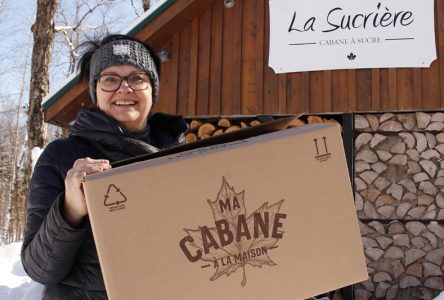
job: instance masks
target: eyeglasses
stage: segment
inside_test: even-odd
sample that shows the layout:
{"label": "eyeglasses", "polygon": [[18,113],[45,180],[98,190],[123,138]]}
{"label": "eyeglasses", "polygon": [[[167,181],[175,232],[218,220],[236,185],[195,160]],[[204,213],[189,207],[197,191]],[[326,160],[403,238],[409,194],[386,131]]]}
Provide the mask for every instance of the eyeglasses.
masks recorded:
{"label": "eyeglasses", "polygon": [[150,80],[147,74],[143,73],[134,73],[127,76],[122,76],[115,74],[104,74],[99,76],[98,82],[100,83],[102,91],[109,92],[117,91],[121,85],[123,80],[125,80],[130,88],[137,91],[140,90],[144,90],[148,88],[150,84]]}

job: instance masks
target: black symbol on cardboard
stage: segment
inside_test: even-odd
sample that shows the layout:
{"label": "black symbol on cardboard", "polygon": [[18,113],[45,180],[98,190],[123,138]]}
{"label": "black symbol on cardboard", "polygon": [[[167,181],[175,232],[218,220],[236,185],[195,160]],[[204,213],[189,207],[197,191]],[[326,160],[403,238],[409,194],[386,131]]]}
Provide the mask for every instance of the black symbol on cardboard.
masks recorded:
{"label": "black symbol on cardboard", "polygon": [[104,205],[107,206],[117,206],[127,201],[127,200],[126,196],[122,193],[120,189],[113,184],[110,184],[108,188],[107,193],[104,197]]}
{"label": "black symbol on cardboard", "polygon": [[356,57],[356,55],[352,52],[346,57],[350,60],[354,60]]}
{"label": "black symbol on cardboard", "polygon": [[[318,160],[323,161],[331,157],[331,153],[328,150],[327,143],[327,139],[324,135],[324,137],[322,137],[322,142],[316,138],[314,139],[313,139],[315,146],[317,155],[314,157]],[[317,143],[321,143],[321,150],[319,144]],[[323,149],[322,147],[323,145]]]}

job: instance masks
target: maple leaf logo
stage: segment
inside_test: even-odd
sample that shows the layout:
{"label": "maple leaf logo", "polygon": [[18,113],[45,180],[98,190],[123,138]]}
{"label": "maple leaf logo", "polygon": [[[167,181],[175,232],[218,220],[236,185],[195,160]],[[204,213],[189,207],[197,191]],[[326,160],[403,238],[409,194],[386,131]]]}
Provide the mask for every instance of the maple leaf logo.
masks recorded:
{"label": "maple leaf logo", "polygon": [[238,193],[228,183],[224,177],[223,183],[215,201],[207,200],[211,208],[215,222],[215,227],[200,226],[198,230],[184,229],[188,236],[181,241],[181,247],[188,259],[193,262],[200,260],[212,263],[216,271],[209,280],[213,281],[224,275],[229,276],[239,268],[243,268],[243,278],[241,285],[246,286],[246,274],[245,269],[246,265],[260,268],[264,265],[273,266],[277,265],[269,256],[269,251],[277,247],[277,243],[283,236],[282,225],[286,215],[279,212],[284,200],[283,199],[269,206],[267,201],[246,218],[245,191]]}

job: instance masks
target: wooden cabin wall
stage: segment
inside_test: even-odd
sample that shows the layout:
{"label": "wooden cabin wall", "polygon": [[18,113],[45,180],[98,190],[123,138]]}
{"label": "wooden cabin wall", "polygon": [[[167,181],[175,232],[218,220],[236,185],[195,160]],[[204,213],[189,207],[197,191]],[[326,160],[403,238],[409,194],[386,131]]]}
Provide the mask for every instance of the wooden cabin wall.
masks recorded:
{"label": "wooden cabin wall", "polygon": [[[156,110],[185,115],[278,114],[363,111],[409,110],[439,109],[444,107],[444,62],[439,59],[434,61],[429,68],[368,69],[323,71],[276,74],[268,66],[269,30],[268,0],[247,1],[237,0],[233,8],[224,8],[223,1],[216,1],[198,17],[183,28],[163,47],[169,50],[169,62],[163,64],[160,98]],[[435,0],[436,20],[437,57],[444,55],[444,0]]]}

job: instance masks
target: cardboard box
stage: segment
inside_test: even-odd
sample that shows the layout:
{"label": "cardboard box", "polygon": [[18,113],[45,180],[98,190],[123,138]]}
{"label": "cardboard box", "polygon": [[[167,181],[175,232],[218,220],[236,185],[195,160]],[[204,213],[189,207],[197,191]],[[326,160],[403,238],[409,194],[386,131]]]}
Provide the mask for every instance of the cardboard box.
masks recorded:
{"label": "cardboard box", "polygon": [[165,156],[124,166],[102,173],[88,176],[84,185],[91,222],[109,299],[303,299],[367,279],[366,267],[340,131],[337,124],[317,124],[284,130]]}

